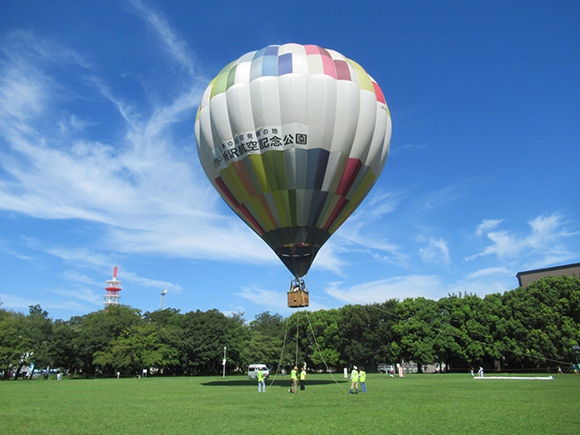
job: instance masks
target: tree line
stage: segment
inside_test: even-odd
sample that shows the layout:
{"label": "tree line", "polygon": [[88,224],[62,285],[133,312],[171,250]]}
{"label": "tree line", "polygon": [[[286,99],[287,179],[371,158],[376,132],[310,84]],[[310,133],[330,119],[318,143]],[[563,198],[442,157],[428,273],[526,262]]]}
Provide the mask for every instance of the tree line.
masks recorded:
{"label": "tree line", "polygon": [[365,305],[347,305],[341,308],[311,312],[302,309],[285,318],[267,311],[248,321],[241,314],[227,316],[216,309],[183,313],[172,308],[145,313],[125,305],[114,306],[67,320],[54,320],[38,305],[29,307],[28,315],[0,308],[0,370],[4,379],[18,375],[32,365],[35,369],[58,368],[74,376],[135,376],[143,373],[173,375],[222,374],[224,353],[226,357],[225,369],[228,373],[243,372],[249,363],[262,362],[275,369],[306,363],[311,370],[341,370],[354,364],[363,365],[371,372],[380,363],[414,362],[419,365],[438,363],[454,372],[482,366],[489,370],[513,371],[571,367],[578,357],[573,348],[580,344],[580,278],[562,276],[544,278],[526,287],[480,297],[474,294],[452,294],[437,301],[418,297]]}

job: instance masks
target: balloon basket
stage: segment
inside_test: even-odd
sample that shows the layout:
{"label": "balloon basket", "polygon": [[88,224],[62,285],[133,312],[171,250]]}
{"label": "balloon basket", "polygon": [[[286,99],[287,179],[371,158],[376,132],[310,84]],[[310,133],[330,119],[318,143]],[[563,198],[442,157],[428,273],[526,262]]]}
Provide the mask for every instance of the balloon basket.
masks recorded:
{"label": "balloon basket", "polygon": [[308,292],[304,291],[290,291],[287,293],[288,297],[288,307],[292,308],[309,307],[309,296]]}

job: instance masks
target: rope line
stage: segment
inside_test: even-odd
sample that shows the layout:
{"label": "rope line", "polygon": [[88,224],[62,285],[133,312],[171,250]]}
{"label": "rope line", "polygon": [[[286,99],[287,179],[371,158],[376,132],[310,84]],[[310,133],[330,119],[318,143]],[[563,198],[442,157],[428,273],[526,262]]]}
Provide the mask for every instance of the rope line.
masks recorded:
{"label": "rope line", "polygon": [[328,365],[321,350],[314,332],[308,311],[305,311],[308,322],[313,339],[313,340],[316,345],[317,350],[321,358],[326,369],[327,373],[329,373],[334,382],[345,392],[346,392],[346,388],[345,390],[342,385],[337,381],[333,374],[329,369]]}
{"label": "rope line", "polygon": [[296,348],[295,357],[294,366],[298,367],[298,363],[299,343],[299,317],[297,314],[296,319]]}
{"label": "rope line", "polygon": [[285,350],[285,346],[286,344],[289,325],[289,322],[285,322],[286,324],[285,332],[279,360],[274,376],[269,385],[268,388],[272,386],[276,380],[281,366],[283,362],[283,357]]}

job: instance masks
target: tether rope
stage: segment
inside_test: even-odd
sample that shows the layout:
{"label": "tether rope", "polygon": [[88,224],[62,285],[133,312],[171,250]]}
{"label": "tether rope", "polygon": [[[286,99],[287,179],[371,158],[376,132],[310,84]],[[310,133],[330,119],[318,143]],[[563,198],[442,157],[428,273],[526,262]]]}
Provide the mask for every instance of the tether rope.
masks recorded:
{"label": "tether rope", "polygon": [[329,373],[334,382],[345,392],[347,391],[342,387],[342,386],[336,379],[333,374],[330,370],[318,343],[317,338],[315,335],[314,330],[311,323],[310,318],[308,311],[305,311],[308,322],[312,336],[318,352],[321,358],[326,369],[327,373]]}
{"label": "tether rope", "polygon": [[299,344],[299,317],[297,314],[296,319],[296,348],[294,366],[296,367],[298,366],[298,362]]}
{"label": "tether rope", "polygon": [[[308,325],[318,352],[326,370],[326,371],[331,377],[335,384],[345,392],[347,391],[337,380],[328,365],[320,347],[311,322],[309,312],[305,310],[304,312],[308,323]],[[269,385],[270,388],[273,385],[277,378],[280,368],[283,363],[283,358],[288,336],[289,322],[286,322],[285,332],[278,365],[274,376]],[[298,366],[299,344],[299,315],[297,315],[296,328],[296,346],[294,366]]]}
{"label": "tether rope", "polygon": [[285,322],[286,324],[283,343],[282,346],[279,360],[274,377],[270,383],[269,387],[271,387],[274,383],[276,379],[279,372],[281,366],[283,362],[283,358],[285,350],[285,346],[286,344],[289,325],[289,322]]}

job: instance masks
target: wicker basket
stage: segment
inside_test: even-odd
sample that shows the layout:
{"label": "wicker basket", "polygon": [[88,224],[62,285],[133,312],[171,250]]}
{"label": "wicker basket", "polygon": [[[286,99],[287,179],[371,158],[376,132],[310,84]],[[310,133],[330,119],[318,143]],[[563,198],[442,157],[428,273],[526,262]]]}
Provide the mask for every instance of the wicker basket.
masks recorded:
{"label": "wicker basket", "polygon": [[292,308],[307,307],[309,306],[309,296],[308,292],[302,291],[291,291],[287,293],[288,297],[288,307]]}

